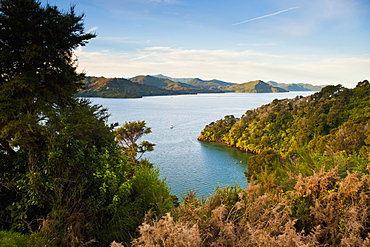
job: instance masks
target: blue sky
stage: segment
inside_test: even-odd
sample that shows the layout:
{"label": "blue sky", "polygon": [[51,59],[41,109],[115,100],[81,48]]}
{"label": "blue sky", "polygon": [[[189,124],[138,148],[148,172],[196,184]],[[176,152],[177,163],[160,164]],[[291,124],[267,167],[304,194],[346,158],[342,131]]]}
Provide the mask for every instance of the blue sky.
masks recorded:
{"label": "blue sky", "polygon": [[75,5],[76,12],[85,14],[84,20],[86,31],[95,32],[98,36],[86,46],[78,49],[75,53],[79,61],[78,70],[92,76],[119,77],[132,77],[138,75],[149,75],[162,74],[173,77],[198,77],[204,79],[215,79],[240,83],[260,79],[266,81],[271,80],[284,83],[341,84],[348,87],[354,87],[359,80],[370,79],[370,0],[178,0],[40,0],[43,5],[47,3],[58,6],[59,10],[68,10],[71,5]]}

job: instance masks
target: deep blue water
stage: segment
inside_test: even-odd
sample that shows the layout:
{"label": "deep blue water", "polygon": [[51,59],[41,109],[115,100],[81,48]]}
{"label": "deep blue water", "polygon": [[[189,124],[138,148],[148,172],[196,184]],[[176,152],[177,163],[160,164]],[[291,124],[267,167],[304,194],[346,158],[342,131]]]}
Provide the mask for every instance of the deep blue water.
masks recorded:
{"label": "deep blue water", "polygon": [[243,172],[247,170],[247,163],[248,155],[237,150],[213,143],[201,143],[196,140],[205,125],[222,118],[226,115],[242,116],[247,110],[256,108],[264,104],[270,103],[274,99],[293,98],[298,95],[307,96],[313,92],[290,92],[288,93],[256,93],[242,94],[238,93],[216,94],[208,94],[146,97],[138,99],[121,99],[91,98],[92,103],[102,105],[109,110],[110,116],[109,123],[117,122],[121,125],[126,121],[145,120],[148,127],[152,127],[152,133],[143,137],[139,141],[146,140],[156,144],[154,151],[148,152],[145,156],[160,169],[161,178],[165,178],[171,189],[173,194],[180,196],[191,190],[198,191],[196,195],[207,197],[213,193],[215,188],[236,184],[242,187],[246,187],[246,180]]}

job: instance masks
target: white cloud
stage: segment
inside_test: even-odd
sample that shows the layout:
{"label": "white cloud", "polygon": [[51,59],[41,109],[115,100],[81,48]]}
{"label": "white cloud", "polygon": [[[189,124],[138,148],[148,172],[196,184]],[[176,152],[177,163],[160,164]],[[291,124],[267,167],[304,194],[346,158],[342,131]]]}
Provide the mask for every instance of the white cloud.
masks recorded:
{"label": "white cloud", "polygon": [[[280,82],[304,82],[316,84],[342,84],[348,87],[354,87],[358,81],[370,78],[370,73],[368,69],[370,66],[370,59],[361,57],[359,58],[319,59],[310,62],[297,60],[296,58],[287,58],[255,51],[209,50],[184,49],[167,47],[147,47],[147,48],[139,50],[134,54],[108,54],[93,52],[85,52],[81,49],[76,51],[79,61],[79,70],[83,71],[89,75],[112,77],[131,77],[144,74],[164,74],[173,77],[199,77],[203,79],[218,79],[231,82],[244,82],[259,79],[266,80],[272,80]],[[285,61],[285,64],[281,64],[280,61]]]}

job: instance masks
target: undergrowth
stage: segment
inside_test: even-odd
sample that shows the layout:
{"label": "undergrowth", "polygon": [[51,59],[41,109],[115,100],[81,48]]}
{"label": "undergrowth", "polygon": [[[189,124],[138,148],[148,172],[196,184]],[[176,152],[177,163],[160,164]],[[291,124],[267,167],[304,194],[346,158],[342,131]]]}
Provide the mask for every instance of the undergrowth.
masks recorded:
{"label": "undergrowth", "polygon": [[38,234],[26,235],[22,235],[22,234],[18,232],[4,231],[0,231],[0,246],[5,247],[19,247],[23,246],[32,247],[46,247],[46,246],[50,247],[54,246],[52,243]]}
{"label": "undergrowth", "polygon": [[[140,236],[132,242],[133,246],[241,246],[364,246],[370,246],[370,186],[369,161],[363,160],[359,163],[364,169],[357,167],[344,171],[343,166],[349,166],[350,158],[345,163],[342,158],[328,163],[320,168],[317,166],[307,175],[287,169],[287,174],[281,184],[277,183],[278,179],[272,179],[274,173],[267,174],[264,178],[273,181],[269,184],[261,181],[249,184],[245,190],[237,187],[230,187],[217,190],[213,196],[205,201],[196,198],[195,193],[190,193],[178,207],[160,219],[147,218],[139,228]],[[364,168],[364,161],[368,166]]]}

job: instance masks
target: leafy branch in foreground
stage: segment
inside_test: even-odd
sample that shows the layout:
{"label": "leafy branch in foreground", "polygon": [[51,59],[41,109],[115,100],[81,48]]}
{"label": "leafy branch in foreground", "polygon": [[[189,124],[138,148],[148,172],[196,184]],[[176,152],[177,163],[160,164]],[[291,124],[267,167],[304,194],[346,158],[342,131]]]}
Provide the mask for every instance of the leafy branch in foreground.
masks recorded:
{"label": "leafy branch in foreground", "polygon": [[122,127],[119,128],[114,131],[116,138],[120,144],[122,149],[123,153],[128,156],[133,164],[137,164],[142,157],[145,152],[149,151],[153,151],[155,144],[151,143],[147,141],[144,141],[137,145],[137,141],[144,135],[151,133],[151,128],[146,126],[146,121],[135,121],[133,122],[125,122]]}

